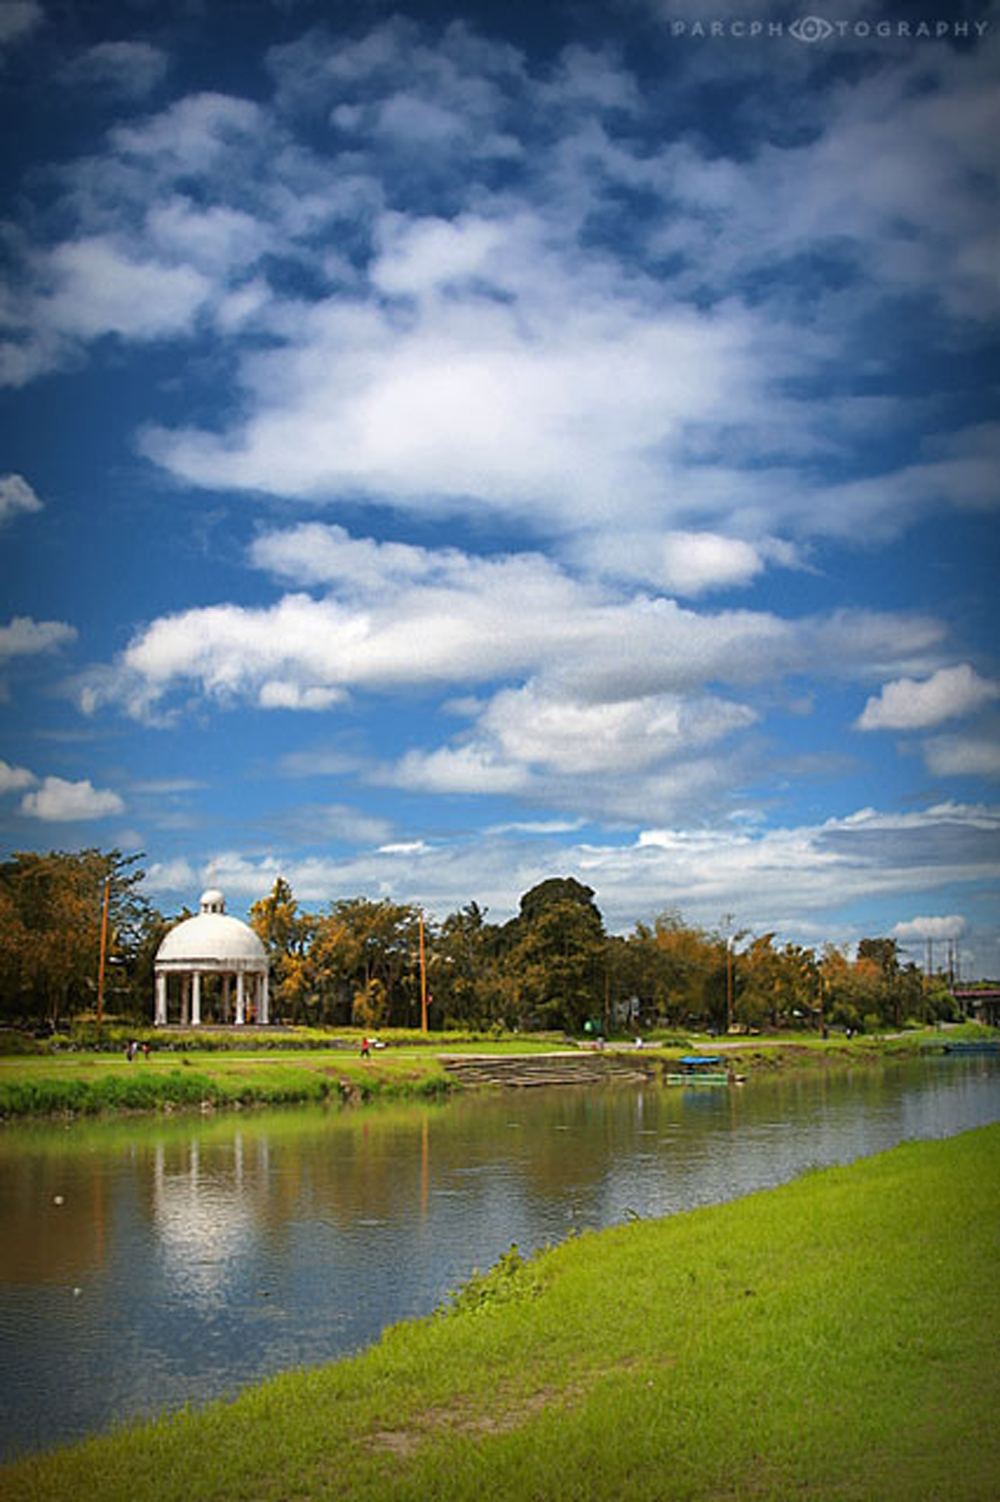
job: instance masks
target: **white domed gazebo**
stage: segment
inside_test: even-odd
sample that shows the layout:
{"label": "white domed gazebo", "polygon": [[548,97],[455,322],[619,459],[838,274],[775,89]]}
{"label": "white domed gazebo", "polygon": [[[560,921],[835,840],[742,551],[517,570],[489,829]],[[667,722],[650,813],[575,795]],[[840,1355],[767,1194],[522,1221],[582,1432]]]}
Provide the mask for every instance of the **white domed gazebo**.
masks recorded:
{"label": "white domed gazebo", "polygon": [[[164,937],[155,959],[155,1026],[168,1025],[172,976],[180,977],[179,1019],[182,1025],[200,1026],[202,1020],[202,979],[221,976],[221,1021],[244,1025],[249,1019],[268,1024],[268,960],[261,940],[247,924],[226,914],[223,893],[211,888],[201,896],[199,915],[179,923]],[[231,1017],[232,983],[235,976],[235,1014]]]}

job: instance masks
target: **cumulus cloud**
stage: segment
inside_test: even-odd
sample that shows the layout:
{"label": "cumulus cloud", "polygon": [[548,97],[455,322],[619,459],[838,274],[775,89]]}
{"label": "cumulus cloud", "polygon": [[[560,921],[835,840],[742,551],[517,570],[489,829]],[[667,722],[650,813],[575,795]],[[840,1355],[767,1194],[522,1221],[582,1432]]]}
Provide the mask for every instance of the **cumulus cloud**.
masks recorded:
{"label": "cumulus cloud", "polygon": [[[963,320],[982,315],[996,294],[981,194],[997,168],[986,146],[996,105],[989,63],[975,52],[888,56],[876,75],[814,91],[802,129],[790,142],[761,94],[737,158],[677,131],[672,90],[647,90],[610,51],[570,44],[545,67],[458,22],[437,31],[397,16],[350,40],[316,28],[267,56],[275,93],[260,102],[204,91],[111,131],[101,152],[64,170],[64,207],[76,230],[59,244],[27,249],[25,305],[0,359],[7,380],[20,384],[109,333],[123,339],[189,338],[209,324],[226,340],[234,382],[222,427],[147,425],[142,449],[188,484],[255,490],[319,502],[351,498],[436,516],[469,509],[517,518],[596,568],[689,596],[752,584],[767,567],[802,561],[793,539],[829,533],[855,538],[898,530],[937,506],[986,504],[994,468],[982,434],[895,471],[821,480],[816,456],[840,457],[850,437],[904,422],[904,405],[887,398],[831,398],[825,374],[885,295],[912,294]],[[143,44],[105,42],[77,62],[150,80],[163,58]],[[314,123],[325,122],[342,150],[316,151]],[[822,297],[802,268],[833,267]],[[645,205],[641,215],[621,215],[630,194]],[[613,217],[621,243],[599,231]]]}
{"label": "cumulus cloud", "polygon": [[191,328],[195,315],[207,296],[209,283],[190,266],[177,266],[133,256],[127,248],[107,237],[92,237],[61,245],[50,253],[46,270],[53,290],[38,303],[37,315],[46,326],[60,334],[90,339],[109,333],[136,340],[154,339]]}
{"label": "cumulus cloud", "polygon": [[67,623],[52,621],[37,622],[29,617],[14,617],[9,624],[0,628],[0,664],[17,657],[34,655],[57,648],[75,639],[77,635],[76,629]]}
{"label": "cumulus cloud", "polygon": [[[497,922],[514,914],[521,894],[557,869],[591,885],[610,927],[618,930],[669,908],[679,908],[687,919],[713,928],[734,906],[744,926],[810,942],[855,939],[866,931],[865,913],[873,903],[931,892],[943,882],[971,885],[996,878],[1000,809],[948,803],[897,816],[872,809],[821,824],[762,829],[737,826],[652,828],[629,842],[603,842],[536,833],[435,841],[407,854],[398,840],[391,851],[372,850],[336,859],[275,852],[251,857],[233,850],[216,853],[211,864],[213,883],[251,903],[268,891],[279,874],[287,878],[300,901],[321,904],[358,892],[420,902],[439,919],[475,898]],[[208,865],[197,871],[186,861],[150,867],[148,888],[188,898],[208,879]],[[817,914],[857,910],[861,917],[844,917],[839,933],[835,918],[816,925]]]}
{"label": "cumulus cloud", "polygon": [[503,690],[477,711],[474,725],[457,743],[427,751],[411,749],[394,765],[373,772],[373,779],[411,789],[485,796],[507,793],[538,804],[586,808],[590,816],[639,818],[653,809],[666,813],[696,796],[704,798],[733,772],[726,756],[707,757],[706,749],[754,723],[757,715],[748,707],[707,696],[658,695],[614,703],[588,703],[534,680],[520,688]]}
{"label": "cumulus cloud", "polygon": [[956,939],[962,937],[968,931],[968,924],[965,918],[960,915],[918,917],[897,923],[890,931],[890,936],[904,943],[912,941]]}
{"label": "cumulus cloud", "polygon": [[4,48],[22,39],[44,21],[44,10],[37,0],[4,0],[0,7],[0,60]]}
{"label": "cumulus cloud", "polygon": [[561,531],[604,520],[620,495],[627,495],[636,522],[670,502],[671,470],[659,447],[677,441],[689,424],[706,421],[718,404],[746,411],[750,403],[750,348],[759,334],[749,313],[708,314],[652,304],[612,290],[589,287],[590,269],[567,288],[567,269],[523,250],[510,261],[498,256],[498,265],[530,264],[533,289],[514,299],[499,276],[490,294],[423,300],[403,321],[390,305],[336,301],[315,305],[293,341],[246,358],[242,367],[253,414],[238,432],[148,430],[144,452],[188,482],[324,500],[345,492],[390,498],[417,512],[447,515],[474,497],[492,510],[534,520]]}
{"label": "cumulus cloud", "polygon": [[125,806],[123,800],[113,791],[96,789],[88,779],[73,782],[54,776],[46,776],[37,790],[25,794],[20,806],[23,814],[47,822],[70,822],[95,820],[123,813]]}
{"label": "cumulus cloud", "polygon": [[5,761],[0,760],[0,793],[4,793],[21,790],[33,786],[37,780],[33,773],[22,767],[12,766]]}
{"label": "cumulus cloud", "polygon": [[151,92],[164,78],[169,62],[168,55],[161,49],[146,42],[121,40],[98,43],[72,60],[62,71],[62,80],[71,85],[98,89],[129,99],[139,99]]}
{"label": "cumulus cloud", "polygon": [[0,526],[20,513],[33,512],[42,509],[42,504],[30,485],[20,475],[14,474],[0,475]]}
{"label": "cumulus cloud", "polygon": [[924,759],[929,771],[935,776],[994,777],[1000,776],[1000,731],[994,729],[992,734],[975,734],[971,733],[936,736],[924,742],[922,748]]}
{"label": "cumulus cloud", "polygon": [[930,728],[944,721],[969,715],[1000,696],[1000,684],[981,678],[969,664],[964,664],[951,668],[942,668],[924,681],[905,678],[885,684],[878,695],[869,698],[855,726],[861,730],[916,730]]}
{"label": "cumulus cloud", "polygon": [[[799,261],[831,254],[857,285],[862,246],[865,268],[856,317],[863,317],[878,286],[910,289],[965,307],[983,287],[983,225],[971,184],[993,170],[982,145],[992,90],[982,58],[938,57],[915,89],[914,64],[898,60],[877,77],[823,98],[805,143],[757,142],[739,163],[669,138],[652,152],[618,129],[655,118],[655,106],[611,58],[570,48],[549,78],[532,77],[522,57],[453,26],[433,49],[413,23],[395,20],[345,48],[317,33],[271,56],[285,106],[328,108],[335,123],[371,148],[351,159],[369,185],[367,212],[355,226],[371,251],[348,296],[321,297],[310,309],[271,307],[272,348],[240,360],[242,413],[225,431],[149,428],[145,451],[187,481],[322,500],[348,493],[437,514],[475,503],[561,536],[590,529],[613,542],[625,515],[632,531],[673,522],[660,549],[660,584],[684,593],[747,583],[779,555],[719,526],[743,515],[802,534],[900,528],[926,507],[982,501],[991,471],[986,455],[932,456],[897,472],[824,485],[802,463],[859,426],[900,417],[888,401],[814,402],[788,393],[821,370],[847,306],[831,298],[807,320],[795,297]],[[420,213],[377,143],[434,134],[436,168],[448,177],[452,214]],[[609,245],[581,238],[623,191],[642,191],[660,206],[629,251],[629,275]],[[528,124],[518,152],[518,174],[501,195],[479,181],[471,139],[511,142]],[[705,287],[730,288],[778,265],[790,269],[763,313],[733,297],[704,298]],[[929,164],[913,162],[912,140],[928,141]],[[956,151],[971,175],[959,186]]]}
{"label": "cumulus cloud", "polygon": [[[643,717],[657,695],[702,695],[684,731],[715,723],[721,711],[715,700],[703,697],[704,686],[713,681],[746,687],[776,676],[807,670],[848,677],[884,664],[919,666],[933,661],[945,629],[934,619],[856,611],[790,622],[765,611],[694,612],[671,600],[630,593],[575,578],[551,559],[528,553],[479,557],[452,548],[439,551],[352,539],[340,529],[314,525],[260,538],[252,557],[282,576],[300,571],[308,582],[329,585],[321,599],[297,591],[258,609],[225,604],[161,617],[139,633],[112,668],[90,676],[80,698],[87,710],[115,701],[139,716],[154,714],[179,691],[225,702],[248,701],[266,707],[326,709],[353,690],[483,683],[502,678],[556,677],[564,706],[644,700]],[[670,713],[665,700],[652,711]]]}
{"label": "cumulus cloud", "polygon": [[569,545],[569,556],[589,570],[650,585],[683,597],[696,597],[711,591],[748,586],[771,564],[788,567],[802,566],[799,548],[778,538],[757,537],[752,540],[705,531],[646,532],[629,528],[581,540]]}

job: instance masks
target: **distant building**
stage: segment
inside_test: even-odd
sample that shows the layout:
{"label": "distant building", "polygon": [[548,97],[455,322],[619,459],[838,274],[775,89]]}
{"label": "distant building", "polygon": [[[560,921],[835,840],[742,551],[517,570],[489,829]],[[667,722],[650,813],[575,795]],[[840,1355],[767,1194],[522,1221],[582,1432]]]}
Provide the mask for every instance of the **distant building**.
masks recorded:
{"label": "distant building", "polygon": [[268,960],[261,940],[246,923],[226,914],[223,893],[211,888],[200,897],[200,915],[178,923],[161,942],[155,961],[155,1026],[166,1026],[171,1019],[183,1025],[198,1026],[208,1019],[224,1024],[244,1025],[250,1022],[268,1024]]}

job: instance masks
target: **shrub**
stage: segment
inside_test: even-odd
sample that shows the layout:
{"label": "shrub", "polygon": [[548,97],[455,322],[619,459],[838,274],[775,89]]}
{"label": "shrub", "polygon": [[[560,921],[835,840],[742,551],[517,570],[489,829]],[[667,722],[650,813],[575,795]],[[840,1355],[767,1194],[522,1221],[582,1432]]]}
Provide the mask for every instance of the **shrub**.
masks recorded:
{"label": "shrub", "polygon": [[541,1289],[535,1266],[521,1256],[515,1242],[510,1247],[487,1272],[481,1274],[477,1268],[458,1289],[449,1291],[449,1303],[441,1312],[446,1314],[485,1313],[497,1305],[536,1297]]}

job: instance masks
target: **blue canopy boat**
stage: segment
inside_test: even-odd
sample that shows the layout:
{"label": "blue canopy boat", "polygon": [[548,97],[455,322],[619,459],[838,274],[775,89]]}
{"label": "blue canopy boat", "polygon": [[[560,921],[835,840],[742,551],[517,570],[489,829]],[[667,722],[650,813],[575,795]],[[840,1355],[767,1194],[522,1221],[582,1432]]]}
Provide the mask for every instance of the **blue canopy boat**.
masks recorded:
{"label": "blue canopy boat", "polygon": [[707,1055],[694,1054],[682,1056],[677,1062],[678,1068],[667,1073],[665,1078],[667,1084],[724,1086],[734,1083],[743,1083],[742,1078],[735,1075],[730,1064],[719,1055]]}

